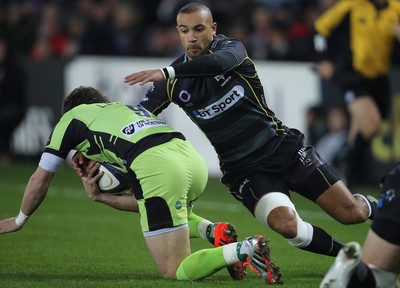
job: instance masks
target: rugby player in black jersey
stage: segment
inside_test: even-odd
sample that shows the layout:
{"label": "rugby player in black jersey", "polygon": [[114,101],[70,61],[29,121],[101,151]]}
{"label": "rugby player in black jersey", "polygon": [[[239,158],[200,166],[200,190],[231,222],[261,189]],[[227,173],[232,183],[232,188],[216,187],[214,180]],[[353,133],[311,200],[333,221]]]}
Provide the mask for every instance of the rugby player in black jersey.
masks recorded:
{"label": "rugby player in black jersey", "polygon": [[396,281],[400,272],[400,163],[397,163],[385,176],[382,180],[380,186],[380,195],[374,220],[368,233],[362,251],[360,245],[356,242],[349,242],[339,253],[334,263],[331,267],[321,283],[320,288],[345,288],[343,287],[355,288],[359,287],[366,288],[373,288],[378,287],[385,288],[400,287],[400,281]]}
{"label": "rugby player in black jersey", "polygon": [[304,145],[304,136],[300,131],[286,127],[274,114],[267,103],[263,88],[253,62],[248,56],[245,48],[240,41],[216,34],[217,26],[208,7],[198,3],[191,3],[180,9],[177,16],[177,30],[186,53],[174,61],[170,66],[160,69],[141,71],[126,76],[123,81],[130,85],[154,82],[140,105],[157,115],[172,102],[182,108],[204,133],[215,148],[220,160],[220,168],[223,174],[221,181],[229,188],[230,193],[246,207],[257,220],[281,235],[294,247],[324,255],[335,256],[344,245],[322,229],[302,220],[290,198],[290,191],[294,191],[314,202],[340,223],[347,224],[362,223],[373,216],[377,200],[372,197],[351,193],[329,165],[320,157],[313,147]]}

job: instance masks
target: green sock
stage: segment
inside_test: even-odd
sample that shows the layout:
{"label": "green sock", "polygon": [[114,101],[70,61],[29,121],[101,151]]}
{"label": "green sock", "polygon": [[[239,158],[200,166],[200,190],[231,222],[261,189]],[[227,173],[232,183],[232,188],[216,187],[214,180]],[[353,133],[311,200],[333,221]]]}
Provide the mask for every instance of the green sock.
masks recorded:
{"label": "green sock", "polygon": [[204,249],[197,251],[186,258],[181,262],[177,269],[176,276],[178,280],[189,280],[193,281],[205,278],[215,273],[221,269],[227,266],[224,256],[223,251],[223,246],[216,248]]}
{"label": "green sock", "polygon": [[188,216],[188,224],[189,226],[190,238],[202,238],[209,241],[207,234],[208,226],[213,223],[212,222],[199,216],[192,212],[190,212]]}

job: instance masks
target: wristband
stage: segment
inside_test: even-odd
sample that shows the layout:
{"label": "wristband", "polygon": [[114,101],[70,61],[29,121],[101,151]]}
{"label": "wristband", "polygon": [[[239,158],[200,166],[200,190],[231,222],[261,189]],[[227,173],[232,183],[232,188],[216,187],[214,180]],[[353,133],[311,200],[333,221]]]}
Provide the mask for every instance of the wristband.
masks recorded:
{"label": "wristband", "polygon": [[169,72],[167,71],[164,72],[164,69],[166,70],[166,68],[162,68],[160,68],[161,71],[165,79],[167,79],[167,77],[166,72]]}
{"label": "wristband", "polygon": [[162,68],[162,70],[167,80],[168,79],[174,79],[175,77],[175,71],[173,67],[171,66],[169,66],[165,68]]}
{"label": "wristband", "polygon": [[25,215],[21,210],[15,220],[15,223],[19,226],[23,226],[28,220],[30,216]]}

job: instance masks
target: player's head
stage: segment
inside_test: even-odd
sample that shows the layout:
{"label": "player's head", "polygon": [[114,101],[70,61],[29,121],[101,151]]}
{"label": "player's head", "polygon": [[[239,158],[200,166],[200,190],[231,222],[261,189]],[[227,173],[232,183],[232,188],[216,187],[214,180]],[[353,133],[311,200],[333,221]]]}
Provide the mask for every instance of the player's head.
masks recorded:
{"label": "player's head", "polygon": [[208,7],[199,3],[190,3],[180,9],[177,16],[177,27],[181,42],[189,59],[190,60],[207,53],[216,31],[217,24],[213,20],[212,13]]}
{"label": "player's head", "polygon": [[64,100],[62,104],[61,113],[61,115],[63,115],[67,112],[75,107],[81,105],[81,104],[104,103],[108,103],[110,102],[107,97],[104,96],[97,90],[95,88],[89,87],[80,86],[80,87],[74,89]]}

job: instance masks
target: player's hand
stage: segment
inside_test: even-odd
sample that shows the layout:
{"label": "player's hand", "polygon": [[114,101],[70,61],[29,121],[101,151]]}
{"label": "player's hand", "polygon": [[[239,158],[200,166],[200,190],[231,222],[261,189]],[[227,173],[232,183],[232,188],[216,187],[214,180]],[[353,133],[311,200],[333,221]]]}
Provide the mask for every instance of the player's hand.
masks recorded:
{"label": "player's hand", "polygon": [[71,160],[71,164],[73,169],[75,170],[79,177],[82,177],[84,174],[84,170],[87,164],[87,160],[81,152],[76,152],[73,156]]}
{"label": "player's hand", "polygon": [[156,69],[154,70],[147,70],[138,72],[128,75],[124,77],[124,82],[130,85],[133,85],[138,83],[141,85],[143,85],[149,82],[158,82],[166,79],[161,69]]}
{"label": "player's hand", "polygon": [[323,79],[328,80],[332,79],[335,69],[335,68],[332,62],[330,61],[324,60],[326,61],[322,61],[317,64],[316,69],[320,75]]}
{"label": "player's hand", "polygon": [[98,172],[99,166],[100,168],[100,163],[99,163],[95,161],[89,161],[85,167],[84,166],[83,172],[81,178],[86,192],[89,198],[95,201],[97,201],[96,200],[100,193],[99,188],[97,182],[98,184],[99,179],[103,176],[104,172]]}
{"label": "player's hand", "polygon": [[22,227],[23,226],[17,225],[15,221],[16,217],[11,217],[13,218],[9,218],[1,220],[0,221],[0,235],[2,234],[19,231],[20,229],[21,231]]}

